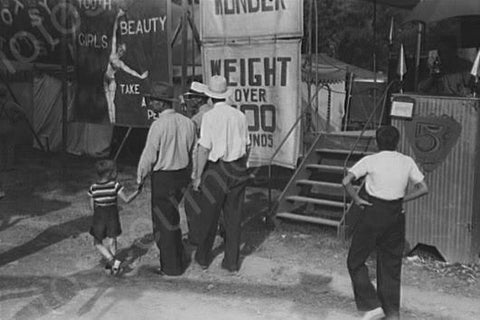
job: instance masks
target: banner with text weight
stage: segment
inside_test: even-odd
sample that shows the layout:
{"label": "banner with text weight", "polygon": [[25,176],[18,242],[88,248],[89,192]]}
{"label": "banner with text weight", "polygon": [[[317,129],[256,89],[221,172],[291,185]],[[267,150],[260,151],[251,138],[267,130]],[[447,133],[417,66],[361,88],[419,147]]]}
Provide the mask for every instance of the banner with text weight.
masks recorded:
{"label": "banner with text weight", "polygon": [[295,37],[303,37],[303,1],[299,0],[211,0],[209,1],[200,1],[201,13],[201,37],[203,42],[208,42],[225,39],[254,38]]}
{"label": "banner with text weight", "polygon": [[[210,76],[218,74],[226,77],[228,86],[233,88],[232,104],[246,114],[249,126],[249,131],[252,147],[250,158],[250,165],[255,167],[269,164],[270,159],[296,121],[302,110],[299,106],[300,60],[300,40],[282,40],[232,45],[206,44],[203,49],[203,64],[205,78],[207,82]],[[283,145],[272,164],[294,168],[298,157],[301,129],[297,126]]]}

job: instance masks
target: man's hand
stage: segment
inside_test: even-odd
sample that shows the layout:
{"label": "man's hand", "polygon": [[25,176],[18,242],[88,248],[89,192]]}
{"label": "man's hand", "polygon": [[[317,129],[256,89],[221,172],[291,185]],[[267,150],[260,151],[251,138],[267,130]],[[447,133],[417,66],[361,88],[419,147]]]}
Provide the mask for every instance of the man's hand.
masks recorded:
{"label": "man's hand", "polygon": [[194,178],[192,181],[192,186],[193,190],[198,192],[199,190],[200,192],[201,178]]}
{"label": "man's hand", "polygon": [[365,206],[372,206],[372,203],[369,202],[361,198],[359,198],[355,200],[355,204],[361,208],[364,209]]}

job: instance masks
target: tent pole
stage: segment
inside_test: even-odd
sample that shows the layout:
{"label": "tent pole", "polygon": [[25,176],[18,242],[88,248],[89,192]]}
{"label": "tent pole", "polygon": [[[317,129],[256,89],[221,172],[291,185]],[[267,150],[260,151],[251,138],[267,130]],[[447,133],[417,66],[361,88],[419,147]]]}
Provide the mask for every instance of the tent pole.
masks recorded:
{"label": "tent pole", "polygon": [[[195,66],[196,68],[195,59],[195,37],[193,36],[192,37],[191,46],[192,52],[191,56],[192,60],[191,59],[192,67],[192,74],[191,81],[193,82],[195,79]],[[192,0],[191,9],[191,15],[188,15],[187,18],[189,25],[192,20],[194,21],[194,16],[195,4],[193,0]],[[193,35],[193,30],[192,31],[192,35]]]}
{"label": "tent pole", "polygon": [[[319,107],[319,102],[318,93],[319,89],[318,72],[318,66],[319,68],[318,59],[318,54],[319,56],[318,47],[318,1],[315,1],[314,5],[315,21],[315,90],[317,95],[315,101],[315,112],[316,126],[318,132],[319,130],[320,126],[319,111],[318,113]],[[326,132],[329,132],[329,128],[330,120],[327,116],[327,123]]]}
{"label": "tent pole", "polygon": [[[306,79],[308,100],[310,100],[312,95],[312,89],[311,91],[312,81],[313,64],[312,43],[312,34],[313,28],[312,24],[313,10],[312,11],[313,5],[313,0],[309,0],[308,29],[308,60],[309,64],[308,67],[309,68]],[[306,147],[302,140],[303,151],[302,149],[302,156],[304,156],[306,151]],[[309,103],[306,108],[308,108],[307,113],[311,115],[311,107]],[[303,138],[306,134],[305,130],[311,128],[307,128],[303,124]],[[303,113],[303,107],[302,110]]]}
{"label": "tent pole", "polygon": [[188,27],[187,29],[188,20],[187,22],[188,16],[187,14],[188,10],[188,0],[182,0],[183,15],[182,22],[182,65],[181,88],[181,92],[185,92],[186,90],[187,67],[187,55],[188,35]]}
{"label": "tent pole", "polygon": [[[68,94],[67,89],[68,91],[67,81],[68,77],[67,62],[67,49],[68,51],[67,42],[67,36],[66,32],[62,32],[62,77],[62,152],[66,154],[67,150],[67,127],[68,115],[67,117],[68,109]],[[64,5],[62,10],[64,26],[67,26],[67,7],[68,6]]]}
{"label": "tent pole", "polygon": [[130,134],[132,130],[132,127],[128,127],[128,129],[124,136],[120,145],[116,152],[113,160],[116,161],[117,161],[118,158],[126,142],[126,141]]}
{"label": "tent pole", "polygon": [[414,91],[418,91],[417,90],[419,79],[419,70],[421,54],[422,32],[423,34],[423,23],[418,21],[417,38],[416,49],[415,60],[414,87]]}
{"label": "tent pole", "polygon": [[[374,108],[376,108],[377,100],[377,65],[376,52],[377,30],[377,0],[374,0],[374,10],[373,23],[372,21],[373,27],[373,65],[374,79],[373,100],[373,104]],[[379,119],[379,120],[381,124],[381,119]]]}

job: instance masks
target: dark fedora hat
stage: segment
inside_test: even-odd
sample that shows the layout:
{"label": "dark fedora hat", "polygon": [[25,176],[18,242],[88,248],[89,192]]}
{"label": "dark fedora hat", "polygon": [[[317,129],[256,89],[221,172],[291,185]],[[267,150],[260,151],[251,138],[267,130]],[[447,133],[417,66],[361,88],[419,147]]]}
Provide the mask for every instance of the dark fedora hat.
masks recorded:
{"label": "dark fedora hat", "polygon": [[152,82],[150,90],[150,94],[146,94],[145,97],[152,100],[157,100],[169,102],[178,102],[178,100],[174,98],[174,89],[172,85],[168,83],[164,82]]}

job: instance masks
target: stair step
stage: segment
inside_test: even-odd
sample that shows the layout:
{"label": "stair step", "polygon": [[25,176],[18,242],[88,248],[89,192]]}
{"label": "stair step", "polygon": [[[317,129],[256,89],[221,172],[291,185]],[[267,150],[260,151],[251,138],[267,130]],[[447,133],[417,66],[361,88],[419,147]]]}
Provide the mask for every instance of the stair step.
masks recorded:
{"label": "stair step", "polygon": [[289,201],[301,202],[310,203],[319,205],[332,206],[330,207],[344,208],[344,203],[339,201],[324,200],[322,199],[308,197],[300,196],[290,196],[285,199]]}
{"label": "stair step", "polygon": [[[301,179],[296,181],[297,186],[298,185],[304,185],[309,186],[323,190],[324,189],[339,189],[343,190],[343,185],[340,183],[312,180],[305,179]],[[357,185],[353,185],[354,189],[358,191],[361,188]]]}
{"label": "stair step", "polygon": [[[344,173],[344,167],[342,166],[325,165],[319,164],[310,164],[306,166],[308,170],[309,169],[326,171],[330,172],[342,174]],[[347,170],[350,168],[346,168]]]}
{"label": "stair step", "polygon": [[327,182],[323,181],[310,180],[304,179],[302,179],[295,182],[300,185],[308,185],[318,187],[341,188],[343,188],[343,185],[340,183]]}
{"label": "stair step", "polygon": [[277,213],[276,217],[294,220],[308,222],[324,225],[334,226],[335,227],[339,227],[340,225],[340,221],[328,219],[317,217],[309,216],[298,214],[286,212],[280,212],[282,213]]}
{"label": "stair step", "polygon": [[[323,148],[319,148],[315,150],[318,153],[337,154],[339,154],[347,156],[349,155],[351,151],[350,150],[342,149]],[[358,151],[358,150],[352,152],[352,156],[362,156],[374,154],[373,152],[367,151]]]}

